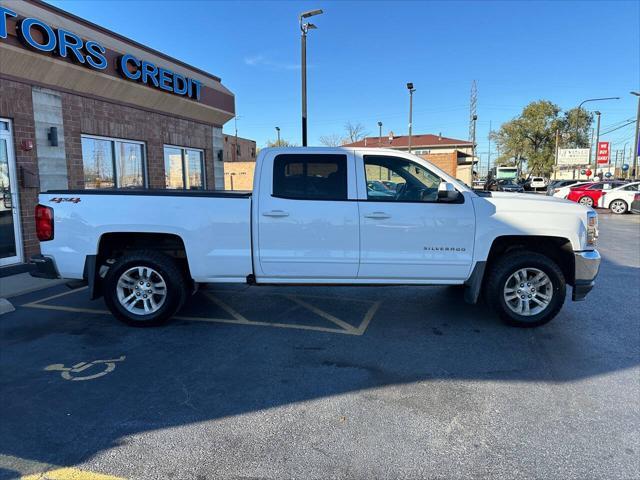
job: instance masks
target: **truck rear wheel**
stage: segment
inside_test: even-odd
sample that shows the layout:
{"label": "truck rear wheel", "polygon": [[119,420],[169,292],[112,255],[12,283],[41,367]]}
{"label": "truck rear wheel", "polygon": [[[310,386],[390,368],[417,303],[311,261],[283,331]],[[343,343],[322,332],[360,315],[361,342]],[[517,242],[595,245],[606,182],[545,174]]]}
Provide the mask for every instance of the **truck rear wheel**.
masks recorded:
{"label": "truck rear wheel", "polygon": [[185,300],[187,292],[186,283],[183,273],[172,258],[156,251],[140,251],[131,253],[119,258],[109,269],[105,278],[103,291],[106,305],[114,316],[128,325],[139,327],[156,326],[167,322],[181,307]]}
{"label": "truck rear wheel", "polygon": [[540,326],[552,320],[560,310],[564,302],[566,293],[566,283],[561,270],[555,262],[542,254],[526,251],[519,251],[507,254],[496,261],[487,275],[485,293],[487,302],[500,316],[507,324],[518,327],[528,328]]}

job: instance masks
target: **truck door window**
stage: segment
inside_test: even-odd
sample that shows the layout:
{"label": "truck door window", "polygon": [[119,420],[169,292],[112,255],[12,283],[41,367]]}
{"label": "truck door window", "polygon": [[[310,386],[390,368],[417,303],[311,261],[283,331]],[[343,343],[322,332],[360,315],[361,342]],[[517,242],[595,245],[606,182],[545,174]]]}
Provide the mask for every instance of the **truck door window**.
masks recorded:
{"label": "truck door window", "polygon": [[313,154],[283,154],[275,157],[274,161],[273,184],[273,196],[294,199],[323,200],[347,200],[347,155]]}
{"label": "truck door window", "polygon": [[373,201],[424,202],[436,202],[438,197],[438,189],[441,179],[420,165],[399,157],[371,155],[364,155],[364,162],[367,187],[367,199]]}

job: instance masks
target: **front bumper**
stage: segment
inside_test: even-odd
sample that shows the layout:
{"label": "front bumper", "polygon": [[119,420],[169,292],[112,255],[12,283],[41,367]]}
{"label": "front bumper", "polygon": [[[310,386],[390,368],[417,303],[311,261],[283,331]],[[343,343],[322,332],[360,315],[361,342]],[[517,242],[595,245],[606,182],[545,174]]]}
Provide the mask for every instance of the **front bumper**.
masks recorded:
{"label": "front bumper", "polygon": [[42,255],[35,255],[30,258],[30,263],[34,265],[34,269],[29,274],[34,277],[52,279],[57,279],[61,277],[58,272],[53,258]]}
{"label": "front bumper", "polygon": [[578,301],[583,300],[592,289],[600,267],[601,257],[597,250],[574,252],[575,258],[575,278],[572,295],[572,301]]}

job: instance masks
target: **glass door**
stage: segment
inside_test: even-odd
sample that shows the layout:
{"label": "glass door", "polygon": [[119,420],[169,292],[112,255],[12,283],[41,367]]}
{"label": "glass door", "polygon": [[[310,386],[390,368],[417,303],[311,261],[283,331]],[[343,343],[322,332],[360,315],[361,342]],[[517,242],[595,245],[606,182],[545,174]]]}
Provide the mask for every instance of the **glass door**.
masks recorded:
{"label": "glass door", "polygon": [[16,174],[16,169],[10,120],[0,118],[0,266],[8,265],[22,262],[22,245],[21,241],[18,196]]}

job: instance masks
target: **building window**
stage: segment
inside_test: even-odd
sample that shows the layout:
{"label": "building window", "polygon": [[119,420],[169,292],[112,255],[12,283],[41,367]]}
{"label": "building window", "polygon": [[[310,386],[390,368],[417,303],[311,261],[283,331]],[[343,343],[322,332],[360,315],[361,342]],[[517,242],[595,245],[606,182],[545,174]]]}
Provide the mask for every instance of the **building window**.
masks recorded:
{"label": "building window", "polygon": [[251,152],[251,157],[254,158],[255,158],[256,154],[256,151],[255,147],[252,147]]}
{"label": "building window", "polygon": [[343,155],[333,155],[285,154],[276,156],[274,160],[273,195],[278,197],[313,200],[347,200],[347,157]]}
{"label": "building window", "polygon": [[204,153],[202,150],[164,145],[164,152],[165,176],[165,185],[167,189],[184,189],[203,190],[205,187],[205,176]]}
{"label": "building window", "polygon": [[112,188],[144,188],[146,183],[145,174],[145,154],[144,143],[110,138],[81,135],[84,176],[84,184],[86,189]]}

